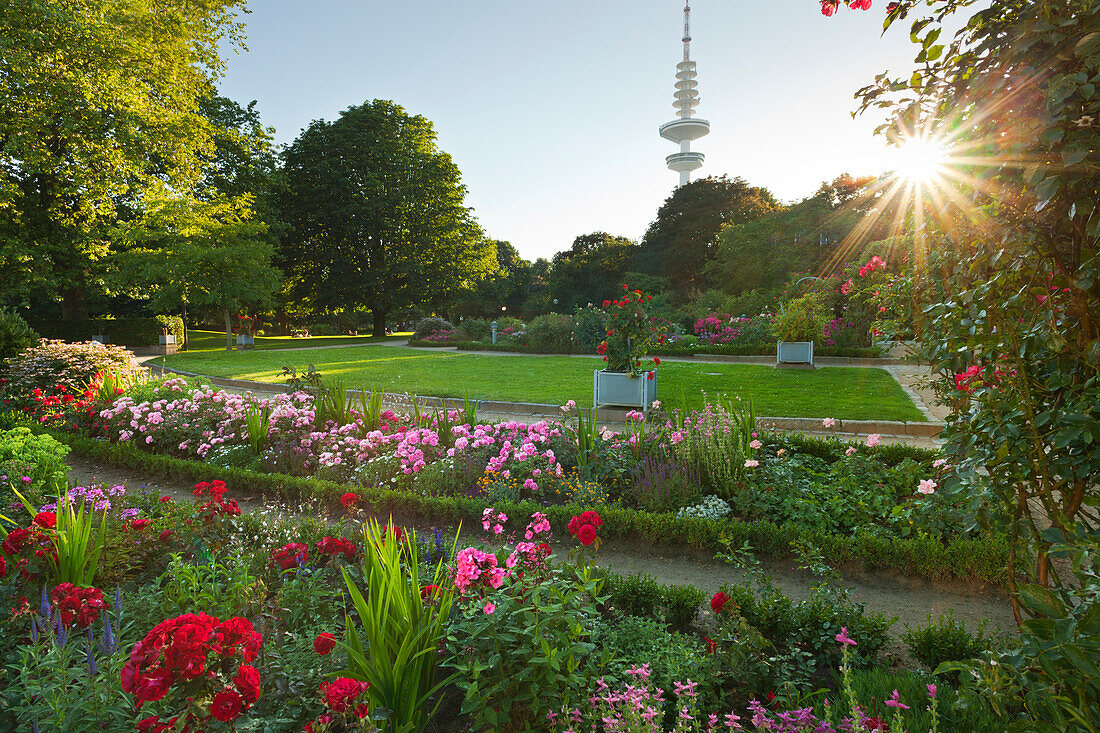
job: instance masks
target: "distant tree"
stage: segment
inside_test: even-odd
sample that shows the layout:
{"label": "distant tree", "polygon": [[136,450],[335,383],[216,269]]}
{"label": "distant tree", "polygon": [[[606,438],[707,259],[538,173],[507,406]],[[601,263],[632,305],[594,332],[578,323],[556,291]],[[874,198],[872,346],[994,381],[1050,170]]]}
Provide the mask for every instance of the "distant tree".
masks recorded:
{"label": "distant tree", "polygon": [[498,315],[502,306],[506,306],[511,312],[519,312],[528,295],[531,276],[531,262],[523,259],[516,248],[506,241],[494,241],[497,266],[477,282],[470,295],[470,302],[466,310],[475,315],[486,316]]}
{"label": "distant tree", "polygon": [[387,314],[395,308],[446,301],[457,289],[468,288],[492,268],[494,250],[464,202],[465,190],[453,159],[438,148],[432,123],[422,116],[411,116],[391,101],[377,100],[347,109],[333,123],[320,120],[312,122],[284,153],[284,188],[280,196],[280,217],[288,227],[282,243],[280,261],[293,281],[291,291],[297,297],[310,299],[318,309],[366,307],[372,311],[374,335],[384,335]]}
{"label": "distant tree", "polygon": [[166,0],[8,0],[0,18],[0,158],[0,295],[21,295],[36,289],[61,300],[63,318],[86,318],[88,287],[96,281],[95,264],[108,254],[108,230],[150,190],[165,183],[177,190],[189,190],[199,177],[203,155],[211,149],[209,125],[198,109],[198,99],[211,95],[213,80],[224,70],[218,47],[238,45],[241,26],[234,14],[244,7],[244,0],[210,0],[200,3]]}
{"label": "distant tree", "polygon": [[232,197],[248,194],[258,199],[256,208],[263,210],[271,193],[274,178],[278,169],[278,159],[274,146],[274,128],[263,126],[254,100],[244,107],[231,99],[219,96],[210,96],[199,100],[199,111],[209,122],[214,149],[203,154],[202,177],[195,188],[207,196],[223,195]]}
{"label": "distant tree", "polygon": [[887,217],[880,215],[861,227],[866,214],[879,204],[878,197],[867,188],[874,178],[854,178],[848,174],[843,174],[832,181],[823,183],[815,195],[789,207],[780,207],[753,221],[728,226],[720,232],[713,260],[705,268],[707,280],[720,290],[735,295],[754,290],[771,291],[780,287],[795,273],[808,273],[821,276],[840,272],[854,258],[863,253],[866,243],[888,237]]}
{"label": "distant tree", "polygon": [[750,186],[744,179],[723,176],[699,179],[677,188],[658,211],[656,220],[649,227],[642,242],[635,266],[638,271],[667,278],[672,289],[683,299],[708,287],[703,268],[714,258],[718,234],[723,226],[752,221],[776,209],[779,205],[766,188]]}
{"label": "distant tree", "polygon": [[546,308],[560,312],[570,312],[578,307],[610,298],[622,280],[623,275],[630,267],[637,252],[637,245],[629,238],[611,235],[605,232],[597,232],[577,237],[569,250],[555,254],[551,263],[548,285],[544,298],[547,302]]}
{"label": "distant tree", "polygon": [[233,199],[222,197],[207,201],[167,196],[146,203],[143,215],[137,220],[120,225],[115,237],[129,246],[110,258],[109,280],[120,293],[147,298],[155,311],[170,311],[182,304],[217,307],[222,313],[226,330],[226,350],[232,350],[232,313],[242,308],[270,303],[271,297],[282,281],[280,274],[271,264],[274,248],[267,234],[267,225],[254,218],[250,197],[244,196]]}

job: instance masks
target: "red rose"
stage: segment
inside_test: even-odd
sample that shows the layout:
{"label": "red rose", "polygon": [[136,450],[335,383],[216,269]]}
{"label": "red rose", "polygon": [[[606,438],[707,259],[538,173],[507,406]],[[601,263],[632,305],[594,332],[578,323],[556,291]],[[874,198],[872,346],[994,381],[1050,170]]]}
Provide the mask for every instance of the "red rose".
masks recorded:
{"label": "red rose", "polygon": [[159,502],[163,503],[167,503],[172,501],[171,497],[169,496],[162,496],[159,500]]}
{"label": "red rose", "polygon": [[436,594],[439,590],[439,586],[435,585],[425,585],[421,590],[421,598],[425,600],[431,597]]}
{"label": "red rose", "polygon": [[135,530],[139,530],[143,529],[148,526],[151,522],[151,520],[147,518],[142,518],[140,519],[136,519],[131,522],[130,527]]}
{"label": "red rose", "polygon": [[659,365],[661,362],[660,358],[658,357],[654,357],[654,361],[655,365]]}
{"label": "red rose", "polygon": [[52,529],[56,527],[57,521],[56,514],[52,512],[39,512],[34,518],[32,524],[45,529]]}
{"label": "red rose", "polygon": [[0,548],[6,555],[17,555],[21,552],[23,545],[33,540],[34,530],[27,528],[19,528],[10,531],[4,541],[0,544]]}
{"label": "red rose", "polygon": [[587,546],[592,544],[596,540],[597,536],[595,528],[592,525],[586,524],[580,527],[577,535],[578,539],[582,544]]}
{"label": "red rose", "polygon": [[650,381],[654,380],[654,372],[650,371],[648,372],[647,373],[647,380],[651,380]]}
{"label": "red rose", "polygon": [[324,632],[317,635],[313,643],[313,646],[316,653],[323,656],[328,654],[334,649],[336,642],[332,633]]}
{"label": "red rose", "polygon": [[597,512],[592,510],[589,510],[582,513],[579,517],[580,524],[590,524],[597,528],[604,526],[602,520]]}
{"label": "red rose", "polygon": [[606,308],[610,306],[610,300],[604,300],[602,304],[602,307]]}
{"label": "red rose", "polygon": [[0,578],[6,577],[7,573],[7,567],[6,562],[3,555],[0,555]]}
{"label": "red rose", "polygon": [[349,709],[360,695],[369,688],[369,684],[345,677],[341,677],[332,682],[322,683],[320,689],[324,696],[327,704],[335,713],[342,713]]}
{"label": "red rose", "polygon": [[704,637],[706,645],[706,654],[715,654],[717,646],[715,641],[708,637]]}
{"label": "red rose", "polygon": [[710,603],[712,610],[716,613],[720,613],[731,598],[723,592],[719,590],[712,598]]}
{"label": "red rose", "polygon": [[233,679],[233,682],[236,688],[240,693],[246,705],[250,705],[258,699],[261,693],[261,679],[258,671],[252,665],[241,665]]}
{"label": "red rose", "polygon": [[839,6],[839,0],[821,0],[821,13],[827,17],[831,17],[835,12]]}
{"label": "red rose", "polygon": [[342,495],[340,502],[346,509],[350,510],[355,507],[357,500],[357,494],[349,492]]}
{"label": "red rose", "polygon": [[229,722],[234,720],[239,716],[242,709],[242,698],[235,690],[227,687],[215,695],[211,704],[210,711],[211,716],[222,722]]}
{"label": "red rose", "polygon": [[171,530],[165,529],[160,534],[158,538],[159,542],[165,542],[169,540],[172,534]]}

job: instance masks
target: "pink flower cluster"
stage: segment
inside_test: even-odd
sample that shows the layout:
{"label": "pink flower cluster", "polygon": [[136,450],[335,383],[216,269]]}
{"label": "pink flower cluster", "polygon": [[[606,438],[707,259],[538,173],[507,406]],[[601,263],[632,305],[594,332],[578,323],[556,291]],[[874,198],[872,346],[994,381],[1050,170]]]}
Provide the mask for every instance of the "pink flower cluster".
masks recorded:
{"label": "pink flower cluster", "polygon": [[498,589],[509,572],[503,567],[499,567],[496,556],[473,547],[468,547],[458,552],[455,558],[454,586],[460,593],[464,593],[472,587],[483,586]]}
{"label": "pink flower cluster", "polygon": [[861,278],[869,276],[873,272],[878,269],[886,270],[886,262],[882,258],[875,254],[866,264],[860,267],[859,271],[859,275]]}

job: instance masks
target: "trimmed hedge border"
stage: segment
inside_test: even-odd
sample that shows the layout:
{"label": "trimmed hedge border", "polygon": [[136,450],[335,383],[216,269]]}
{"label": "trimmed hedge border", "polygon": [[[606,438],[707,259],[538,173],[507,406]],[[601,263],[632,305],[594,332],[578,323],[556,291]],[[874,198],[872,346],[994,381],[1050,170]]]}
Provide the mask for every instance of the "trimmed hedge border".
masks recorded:
{"label": "trimmed hedge border", "polygon": [[62,320],[34,320],[29,324],[44,337],[72,342],[85,342],[97,335],[106,335],[111,344],[130,347],[146,347],[158,345],[160,336],[167,330],[175,336],[177,345],[182,346],[185,334],[183,320],[178,316],[167,316],[160,315],[148,318],[100,318],[68,321]]}
{"label": "trimmed hedge border", "polygon": [[[604,537],[660,545],[681,545],[696,551],[713,552],[725,550],[724,538],[737,547],[747,542],[753,550],[777,559],[793,558],[792,542],[812,543],[836,567],[857,563],[865,570],[888,570],[931,580],[963,580],[1003,583],[1008,561],[1007,540],[1002,536],[989,535],[977,538],[956,538],[946,545],[931,538],[878,537],[865,532],[850,536],[811,531],[793,524],[778,525],[770,521],[714,520],[684,518],[610,506],[600,508]],[[455,522],[479,520],[487,502],[465,497],[432,497],[381,488],[337,483],[314,478],[262,473],[239,468],[226,468],[144,452],[128,445],[112,444],[80,435],[36,427],[39,432],[47,432],[71,447],[76,454],[154,476],[198,482],[218,477],[238,491],[247,490],[290,499],[316,498],[338,508],[340,495],[350,491],[357,495],[365,507],[379,515],[408,515],[423,521]],[[564,533],[571,517],[589,507],[574,505],[545,506],[526,502],[494,505],[510,515],[525,516],[539,510],[546,513],[556,532]]]}
{"label": "trimmed hedge border", "polygon": [[[688,357],[697,356],[762,356],[775,358],[775,345],[761,346],[709,346],[696,344],[696,345],[678,347],[670,345],[650,349],[650,355],[665,357],[670,356]],[[464,340],[459,340],[442,343],[411,339],[407,345],[413,347],[456,348],[461,351],[495,351],[519,353],[597,356],[584,351],[549,352],[527,345],[502,343],[494,344],[483,342]],[[876,348],[815,347],[815,357],[834,357],[864,359],[882,359],[882,352]]]}

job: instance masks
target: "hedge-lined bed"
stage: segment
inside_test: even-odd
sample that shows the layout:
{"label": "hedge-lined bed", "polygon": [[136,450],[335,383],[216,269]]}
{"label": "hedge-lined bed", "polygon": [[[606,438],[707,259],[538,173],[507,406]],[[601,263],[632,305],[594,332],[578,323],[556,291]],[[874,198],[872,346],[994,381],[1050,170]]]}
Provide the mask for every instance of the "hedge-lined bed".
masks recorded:
{"label": "hedge-lined bed", "polygon": [[[793,523],[780,525],[764,520],[685,518],[605,505],[599,511],[605,522],[603,532],[609,538],[712,553],[748,543],[753,550],[773,558],[795,557],[794,542],[815,545],[834,567],[855,564],[866,570],[886,570],[933,580],[969,580],[1000,583],[1005,580],[1008,552],[1004,537],[954,538],[946,544],[934,538],[886,538],[864,533],[848,536],[812,531]],[[488,502],[476,498],[426,496],[374,487],[353,486],[321,479],[260,472],[150,454],[136,448],[37,427],[39,431],[48,432],[79,455],[152,477],[199,482],[217,477],[240,491],[256,491],[266,496],[297,500],[314,498],[338,508],[341,496],[350,491],[356,493],[363,505],[379,516],[393,515],[423,522],[479,522]],[[564,533],[570,518],[586,507],[574,504],[543,506],[530,502],[496,502],[496,509],[521,517],[536,511],[545,511],[556,533]]]}
{"label": "hedge-lined bed", "polygon": [[[586,350],[578,343],[576,349],[563,351],[557,350],[551,351],[528,344],[500,341],[495,344],[483,341],[460,340],[436,341],[421,339],[409,339],[409,347],[435,348],[454,347],[461,351],[497,351],[515,353],[572,355],[593,355],[592,351]],[[740,345],[720,344],[716,345],[671,343],[650,348],[649,353],[656,356],[683,356],[706,355],[742,356],[776,356],[776,347],[775,343]],[[881,358],[882,350],[872,347],[841,347],[819,346],[815,344],[814,355],[820,357],[836,357],[870,359]]]}

